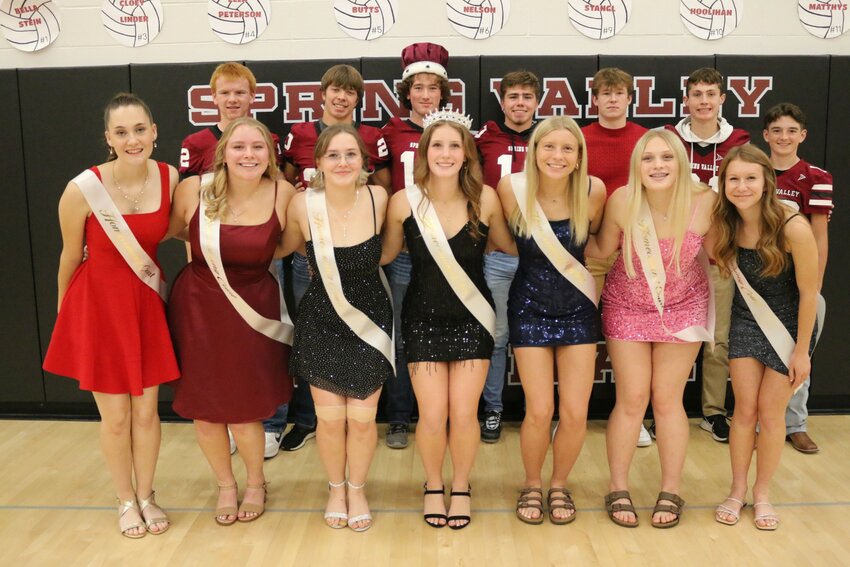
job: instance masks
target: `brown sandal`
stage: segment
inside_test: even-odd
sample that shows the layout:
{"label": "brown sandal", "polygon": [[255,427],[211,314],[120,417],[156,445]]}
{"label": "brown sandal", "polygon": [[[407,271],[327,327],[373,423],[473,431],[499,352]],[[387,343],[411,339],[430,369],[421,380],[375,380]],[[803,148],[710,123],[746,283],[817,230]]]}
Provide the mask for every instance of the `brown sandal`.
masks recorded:
{"label": "brown sandal", "polygon": [[[245,501],[244,496],[243,497],[243,501],[237,513],[237,520],[244,523],[254,521],[264,514],[265,508],[265,503],[267,499],[267,490],[268,482],[263,482],[261,485],[255,485],[247,484],[247,489],[262,490],[263,492],[263,504],[255,504]],[[238,514],[243,512],[250,515],[239,516]]]}
{"label": "brown sandal", "polygon": [[[576,508],[570,491],[563,487],[553,487],[548,490],[547,501],[548,512],[550,522],[557,525],[564,525],[570,523],[576,519]],[[553,511],[558,509],[563,509],[573,512],[569,516],[563,517],[554,516]]]}
{"label": "brown sandal", "polygon": [[[516,505],[516,515],[519,520],[527,524],[536,525],[542,524],[544,520],[543,515],[543,495],[542,488],[536,487],[528,487],[521,489]],[[538,511],[540,515],[535,518],[527,517],[520,512],[527,509],[533,509]]]}
{"label": "brown sandal", "polygon": [[[663,491],[659,493],[652,515],[653,516],[652,527],[663,529],[670,528],[678,525],[685,502],[679,495]],[[658,513],[666,512],[675,515],[674,520],[664,523],[655,521],[654,516]],[[672,502],[672,504],[660,504],[660,500],[666,500]]]}
{"label": "brown sandal", "polygon": [[[620,526],[630,528],[636,528],[639,524],[639,520],[632,502],[629,491],[624,490],[613,491],[606,495],[604,499],[607,512],[611,521]],[[633,523],[624,521],[613,515],[617,512],[629,512],[635,515],[635,520]],[[629,501],[626,503],[614,503],[621,498]]]}

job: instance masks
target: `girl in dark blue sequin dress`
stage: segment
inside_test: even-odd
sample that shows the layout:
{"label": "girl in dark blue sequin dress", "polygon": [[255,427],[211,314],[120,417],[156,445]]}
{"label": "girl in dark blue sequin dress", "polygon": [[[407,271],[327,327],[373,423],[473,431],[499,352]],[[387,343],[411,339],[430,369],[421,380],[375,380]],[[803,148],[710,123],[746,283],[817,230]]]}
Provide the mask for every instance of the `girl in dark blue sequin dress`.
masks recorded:
{"label": "girl in dark blue sequin dress", "polygon": [[[549,429],[554,410],[555,367],[558,376],[560,425],[553,440],[553,471],[548,497],[549,518],[552,523],[565,524],[575,520],[575,506],[565,483],[584,442],[589,397],[592,389],[597,341],[599,337],[599,315],[594,301],[568,280],[544,253],[530,232],[525,216],[520,213],[518,199],[524,199],[530,213],[538,203],[558,241],[580,264],[584,265],[584,247],[589,233],[596,231],[600,225],[606,192],[601,179],[588,177],[584,139],[576,123],[568,117],[552,117],[538,125],[529,143],[525,172],[502,178],[499,184],[499,194],[516,241],[520,263],[510,291],[508,306],[510,337],[526,400],[526,412],[519,435],[525,472],[524,488],[517,503],[517,517],[527,523],[537,524],[543,522],[542,468],[549,445]],[[518,186],[526,186],[527,197],[517,192]]]}
{"label": "girl in dark blue sequin dress", "polygon": [[812,230],[805,218],[780,203],[777,197],[775,172],[769,158],[759,149],[749,144],[732,149],[724,160],[719,171],[719,198],[714,211],[713,224],[716,230],[715,255],[720,270],[727,274],[737,265],[749,285],[764,301],[796,343],[786,366],[766,337],[781,334],[783,329],[763,328],[756,320],[738,285],[733,303],[729,341],[730,372],[736,403],[730,431],[732,481],[729,497],[716,509],[715,520],[728,526],[737,523],[746,499],[757,424],[759,428],[756,456],[758,463],[752,491],[755,527],[761,530],[776,530],[780,521],[769,501],[769,485],[778,467],[785,437],[785,409],[793,393],[809,376],[811,369],[810,355],[814,346],[818,277],[818,252]]}

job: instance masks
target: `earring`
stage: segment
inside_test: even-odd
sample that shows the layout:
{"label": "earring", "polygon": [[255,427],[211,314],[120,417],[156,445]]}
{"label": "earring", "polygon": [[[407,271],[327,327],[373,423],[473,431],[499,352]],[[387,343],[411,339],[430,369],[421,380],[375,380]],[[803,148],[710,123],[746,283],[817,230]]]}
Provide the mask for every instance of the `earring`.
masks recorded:
{"label": "earring", "polygon": [[110,146],[109,147],[109,157],[113,157],[116,156],[116,151],[115,153],[114,147]]}
{"label": "earring", "polygon": [[157,141],[155,141],[154,140],[153,147],[155,150],[158,146],[156,142]]}

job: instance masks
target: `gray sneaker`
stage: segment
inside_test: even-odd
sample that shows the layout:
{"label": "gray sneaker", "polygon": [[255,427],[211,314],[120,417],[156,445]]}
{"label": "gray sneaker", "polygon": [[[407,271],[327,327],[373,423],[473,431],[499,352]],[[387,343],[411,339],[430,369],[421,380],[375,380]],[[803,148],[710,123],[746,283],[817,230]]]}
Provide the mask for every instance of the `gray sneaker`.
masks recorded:
{"label": "gray sneaker", "polygon": [[486,412],[485,418],[481,425],[480,432],[482,441],[486,443],[496,443],[500,438],[502,429],[501,420],[501,412],[492,410]]}
{"label": "gray sneaker", "polygon": [[393,449],[405,449],[408,445],[408,439],[409,427],[407,424],[399,423],[391,423],[387,431],[386,438],[386,442],[387,446]]}

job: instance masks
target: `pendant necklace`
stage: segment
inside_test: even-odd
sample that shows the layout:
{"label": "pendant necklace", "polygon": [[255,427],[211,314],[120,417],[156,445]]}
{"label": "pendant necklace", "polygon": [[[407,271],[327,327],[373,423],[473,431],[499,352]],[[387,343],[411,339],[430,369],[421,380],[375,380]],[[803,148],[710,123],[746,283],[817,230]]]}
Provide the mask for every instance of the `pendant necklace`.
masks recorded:
{"label": "pendant necklace", "polygon": [[115,187],[119,192],[131,205],[133,213],[138,213],[140,209],[139,203],[143,195],[149,180],[149,173],[146,165],[146,175],[140,190],[132,197],[125,193],[120,184],[115,172],[115,160],[112,163],[112,171],[113,183]]}

